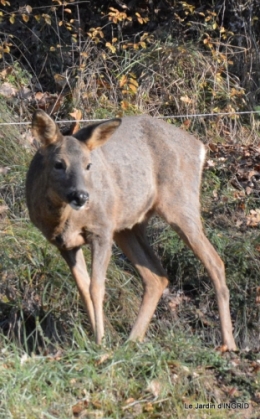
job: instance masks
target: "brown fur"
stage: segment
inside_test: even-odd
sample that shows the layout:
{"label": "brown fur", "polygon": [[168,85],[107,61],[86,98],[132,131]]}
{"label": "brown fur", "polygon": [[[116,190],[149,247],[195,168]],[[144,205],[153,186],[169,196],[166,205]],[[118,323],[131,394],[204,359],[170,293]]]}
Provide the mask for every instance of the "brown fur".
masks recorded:
{"label": "brown fur", "polygon": [[[230,350],[234,350],[236,346],[233,337],[229,306],[229,293],[226,285],[223,262],[205,236],[201,225],[199,200],[201,175],[205,154],[205,149],[202,143],[186,132],[162,121],[146,116],[128,117],[112,120],[84,128],[72,136],[62,136],[52,119],[42,111],[37,111],[33,118],[33,133],[41,142],[41,147],[33,159],[28,172],[26,185],[27,201],[31,220],[43,233],[50,242],[57,246],[71,270],[88,313],[97,342],[100,343],[104,334],[103,309],[106,270],[110,259],[113,239],[139,271],[143,279],[144,293],[139,313],[130,335],[130,339],[143,339],[158,302],[168,282],[167,276],[159,261],[146,240],[145,230],[148,219],[156,213],[166,220],[194,252],[206,268],[215,288],[219,310],[223,344]],[[86,243],[90,244],[92,253],[92,271],[90,279],[87,271],[81,248]]]}

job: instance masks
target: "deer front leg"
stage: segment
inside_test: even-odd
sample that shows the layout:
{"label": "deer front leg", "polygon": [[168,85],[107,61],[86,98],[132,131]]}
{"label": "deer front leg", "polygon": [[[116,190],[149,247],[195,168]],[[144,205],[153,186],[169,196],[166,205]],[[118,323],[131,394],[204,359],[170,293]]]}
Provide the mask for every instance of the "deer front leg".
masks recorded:
{"label": "deer front leg", "polygon": [[101,238],[95,238],[92,243],[92,271],[90,289],[90,293],[93,304],[95,321],[96,328],[95,329],[95,338],[97,344],[101,344],[104,333],[103,305],[103,301],[105,292],[105,283],[106,273],[109,262],[111,256],[112,240]]}
{"label": "deer front leg", "polygon": [[88,314],[93,332],[95,333],[95,319],[93,305],[90,294],[90,278],[87,270],[85,261],[83,253],[81,248],[75,248],[71,250],[60,250],[60,253],[67,263],[70,269],[75,280],[80,294],[85,307]]}

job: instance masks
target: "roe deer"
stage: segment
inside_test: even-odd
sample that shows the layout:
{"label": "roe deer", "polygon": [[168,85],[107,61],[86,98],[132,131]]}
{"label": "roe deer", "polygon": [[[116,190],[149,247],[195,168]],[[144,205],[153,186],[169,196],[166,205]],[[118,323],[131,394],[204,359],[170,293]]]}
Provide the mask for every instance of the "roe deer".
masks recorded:
{"label": "roe deer", "polygon": [[[63,136],[54,121],[43,111],[39,110],[33,115],[32,128],[33,135],[42,143],[32,161],[27,176],[26,187],[27,203],[31,220],[39,228],[49,241],[57,247],[70,268],[89,316],[97,343],[101,343],[104,334],[103,305],[106,272],[111,254],[112,241],[115,241],[139,272],[143,280],[144,292],[138,316],[130,335],[130,340],[142,340],[161,296],[168,283],[168,278],[158,259],[147,242],[145,231],[148,220],[155,213],[162,217],[180,236],[205,266],[213,282],[216,294],[219,312],[223,345],[229,350],[235,350],[236,346],[232,333],[232,326],[229,305],[229,293],[225,280],[224,264],[204,234],[200,217],[200,191],[201,175],[205,154],[205,147],[201,142],[188,133],[174,126],[148,116],[138,116],[115,119],[85,127],[71,136]],[[92,253],[91,278],[88,274],[81,246],[90,243]]]}

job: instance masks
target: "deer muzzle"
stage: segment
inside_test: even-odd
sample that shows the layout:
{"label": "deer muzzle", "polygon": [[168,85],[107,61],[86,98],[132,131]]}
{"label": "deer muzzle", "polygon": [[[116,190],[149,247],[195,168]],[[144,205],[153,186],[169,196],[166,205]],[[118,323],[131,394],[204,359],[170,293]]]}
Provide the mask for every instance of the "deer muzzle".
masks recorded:
{"label": "deer muzzle", "polygon": [[89,195],[88,192],[84,191],[73,191],[67,195],[68,202],[71,206],[73,209],[78,210],[84,207],[86,203],[87,203],[89,199]]}

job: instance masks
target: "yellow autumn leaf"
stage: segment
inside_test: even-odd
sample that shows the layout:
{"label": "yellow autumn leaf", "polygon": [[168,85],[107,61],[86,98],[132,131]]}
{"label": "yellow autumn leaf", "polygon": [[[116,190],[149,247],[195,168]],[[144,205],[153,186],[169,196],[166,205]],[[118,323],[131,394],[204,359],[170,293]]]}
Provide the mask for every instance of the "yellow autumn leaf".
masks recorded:
{"label": "yellow autumn leaf", "polygon": [[73,112],[69,113],[70,116],[76,120],[81,120],[82,116],[82,114],[81,110],[74,108]]}
{"label": "yellow autumn leaf", "polygon": [[115,53],[116,51],[115,45],[114,47],[110,42],[107,42],[105,45],[110,49],[112,53]]}
{"label": "yellow autumn leaf", "polygon": [[126,84],[128,79],[126,75],[124,75],[120,78],[119,83],[119,87],[121,88]]}
{"label": "yellow autumn leaf", "polygon": [[192,99],[190,99],[187,95],[185,96],[180,97],[180,100],[185,103],[190,104],[193,102]]}
{"label": "yellow autumn leaf", "polygon": [[136,93],[137,92],[137,88],[134,84],[130,83],[129,84],[129,89],[132,93]]}
{"label": "yellow autumn leaf", "polygon": [[127,110],[128,109],[130,105],[128,101],[124,100],[122,101],[121,102],[121,107],[123,110]]}
{"label": "yellow autumn leaf", "polygon": [[219,82],[222,82],[223,80],[222,76],[220,72],[218,72],[217,74],[216,72],[215,80]]}
{"label": "yellow autumn leaf", "polygon": [[25,14],[22,14],[22,20],[27,23],[29,20],[29,16]]}
{"label": "yellow autumn leaf", "polygon": [[43,13],[42,16],[47,24],[50,25],[51,25],[51,19],[50,15]]}
{"label": "yellow autumn leaf", "polygon": [[15,14],[12,14],[9,19],[10,23],[13,24],[15,23]]}
{"label": "yellow autumn leaf", "polygon": [[83,51],[84,52],[80,52],[80,55],[85,58],[88,58],[89,56],[89,54],[87,52]]}
{"label": "yellow autumn leaf", "polygon": [[137,81],[133,78],[130,78],[129,81],[130,83],[137,87],[139,86]]}
{"label": "yellow autumn leaf", "polygon": [[25,9],[28,14],[30,14],[32,11],[32,7],[30,5],[26,5]]}

